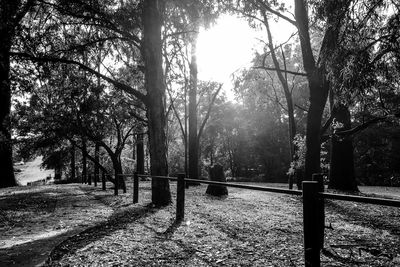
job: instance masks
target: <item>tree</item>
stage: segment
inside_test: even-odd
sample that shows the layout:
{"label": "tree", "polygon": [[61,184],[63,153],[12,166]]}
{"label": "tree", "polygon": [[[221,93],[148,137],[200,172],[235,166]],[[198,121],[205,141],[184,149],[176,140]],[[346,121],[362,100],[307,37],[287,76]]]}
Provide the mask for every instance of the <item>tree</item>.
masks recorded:
{"label": "tree", "polygon": [[337,136],[335,131],[345,131],[351,129],[351,119],[350,112],[347,106],[341,105],[335,105],[332,112],[335,118],[335,123],[333,124],[334,130],[331,140],[330,161],[329,184],[329,188],[338,189],[349,191],[358,191],[355,178],[353,149],[352,138],[348,136],[342,137]]}
{"label": "tree", "polygon": [[[188,164],[185,162],[185,170],[191,178],[197,179],[199,175],[199,140],[201,136],[202,129],[207,121],[208,117],[202,121],[199,120],[198,108],[199,102],[199,90],[200,82],[197,76],[197,41],[201,26],[208,27],[216,18],[216,14],[214,8],[218,5],[210,1],[186,0],[184,1],[172,1],[173,3],[169,10],[169,18],[166,28],[168,29],[166,34],[169,40],[166,48],[167,74],[167,78],[172,78],[172,81],[167,82],[169,87],[181,85],[183,89],[184,104],[185,112],[183,121],[179,116],[178,107],[179,102],[172,99],[172,88],[168,88],[171,101],[171,106],[177,119],[182,132],[183,140],[185,147],[185,161],[187,153],[189,157]],[[186,116],[186,94],[188,94],[188,116]],[[188,117],[189,130],[187,135],[187,121],[186,117]],[[213,101],[209,102],[211,108]],[[180,33],[178,35],[174,34],[176,32]]]}
{"label": "tree", "polygon": [[189,127],[187,144],[188,146],[188,176],[193,179],[198,179],[199,173],[199,140],[201,133],[201,129],[199,136],[198,127],[198,112],[197,107],[198,103],[197,99],[198,95],[198,80],[197,57],[197,41],[201,26],[207,27],[214,21],[216,16],[213,9],[217,4],[208,1],[190,0],[183,1],[177,1],[176,5],[184,11],[177,15],[186,21],[186,25],[182,25],[179,21],[176,23],[173,19],[174,26],[180,31],[184,32],[184,38],[185,46],[190,47],[190,53],[187,60],[189,72],[188,87],[189,88],[188,93],[189,100],[188,109],[189,113],[188,117]]}
{"label": "tree", "polygon": [[[146,106],[149,125],[149,133],[152,175],[167,175],[165,132],[165,119],[164,108],[165,92],[162,69],[161,46],[161,26],[165,6],[163,1],[147,1],[140,4],[133,2],[126,3],[120,2],[116,6],[108,2],[93,2],[89,4],[78,1],[63,2],[52,5],[45,5],[39,14],[44,15],[44,19],[39,21],[45,24],[37,29],[46,34],[34,36],[48,36],[40,42],[32,42],[32,47],[22,46],[12,53],[15,59],[25,59],[37,62],[57,62],[65,64],[74,64],[89,73],[97,75],[109,83],[142,101]],[[136,75],[138,71],[144,70],[146,94],[137,87],[122,79],[115,79],[97,71],[91,66],[76,56],[81,51],[96,45],[100,42],[106,43],[110,47],[117,48],[119,54],[112,59],[127,64],[129,69]],[[169,185],[168,181],[155,181],[152,188],[155,205],[163,205],[170,202]],[[35,26],[37,21],[33,18],[29,18]],[[141,58],[144,63],[144,67],[140,65]],[[98,30],[94,35],[93,29]],[[113,72],[107,69],[112,76]],[[29,38],[29,33],[24,36]],[[27,31],[31,30],[27,26]],[[49,35],[54,37],[52,40]]]}
{"label": "tree", "polygon": [[[40,67],[48,70],[47,76],[42,78],[43,86],[31,92],[31,101],[25,105],[21,104],[16,107],[19,124],[17,129],[20,136],[35,134],[35,138],[31,138],[33,143],[39,140],[46,140],[57,136],[59,143],[68,139],[74,147],[79,148],[82,152],[83,173],[86,173],[86,157],[100,168],[104,169],[96,158],[89,155],[89,150],[86,145],[89,141],[99,144],[108,154],[112,164],[115,176],[122,174],[121,157],[122,152],[128,139],[135,134],[137,122],[133,117],[140,119],[129,99],[125,95],[110,88],[106,89],[95,84],[92,77],[84,75],[71,66],[67,67],[54,64],[44,64]],[[120,188],[126,189],[122,178],[119,183]],[[85,174],[82,181],[86,181]],[[114,179],[109,179],[114,183]]]}
{"label": "tree", "polygon": [[[274,15],[269,5],[274,6],[281,12],[286,12],[285,4],[280,5],[278,2],[267,4],[260,1],[250,1],[246,2],[243,2],[241,7],[234,6],[229,8],[246,17],[252,27],[259,23],[264,26],[267,34],[267,39],[265,42],[264,55],[257,55],[254,60],[255,69],[260,69],[266,71],[267,75],[271,78],[271,82],[274,82],[270,72],[275,72],[278,80],[279,80],[281,89],[283,93],[285,103],[281,104],[282,110],[288,115],[288,139],[290,150],[290,159],[295,161],[296,150],[295,152],[294,137],[296,136],[297,130],[295,116],[295,107],[293,97],[294,83],[296,76],[305,76],[305,73],[294,70],[296,68],[288,69],[287,54],[291,57],[292,53],[290,44],[284,44],[289,42],[293,35],[284,43],[276,45],[271,32],[270,22]],[[276,101],[281,102],[274,87],[275,93]],[[290,85],[289,76],[293,76],[292,81],[293,86]],[[253,75],[258,79],[263,78],[261,75]],[[268,62],[268,58],[271,58],[272,62]]]}
{"label": "tree", "polygon": [[12,158],[12,145],[10,129],[11,92],[10,79],[10,51],[14,37],[20,22],[33,5],[34,1],[33,0],[29,0],[25,2],[19,1],[14,1],[0,0],[0,36],[2,36],[2,40],[0,43],[0,157],[2,177],[0,181],[0,188],[12,186],[16,185],[14,174]]}
{"label": "tree", "polygon": [[[146,100],[149,135],[149,139],[151,163],[151,175],[165,176],[168,175],[166,139],[165,132],[166,123],[165,114],[165,84],[164,75],[162,67],[162,50],[161,29],[163,22],[163,17],[165,10],[165,2],[162,0],[155,0],[153,1],[145,1],[143,4],[142,20],[143,24],[143,41],[142,50],[145,67],[145,85],[147,92],[147,96]],[[169,185],[169,181],[164,179],[152,179],[152,202],[156,205],[161,206],[169,204],[171,200]]]}
{"label": "tree", "polygon": [[197,8],[195,6],[192,17],[194,26],[192,35],[190,43],[191,47],[191,59],[189,67],[190,71],[189,90],[189,134],[188,138],[189,172],[189,178],[194,179],[198,179],[199,172],[198,168],[199,164],[198,138],[197,127],[198,122],[197,105],[197,93],[198,81],[197,77],[198,73],[197,64],[197,59],[196,55],[197,51],[197,41],[200,27],[199,26],[199,16]]}
{"label": "tree", "polygon": [[[347,144],[350,148],[352,140],[357,140],[356,135],[361,135],[361,131],[378,123],[383,127],[382,122],[396,126],[396,117],[398,118],[398,107],[392,104],[398,101],[398,96],[393,89],[396,85],[396,81],[399,71],[394,67],[398,58],[399,23],[398,18],[399,9],[390,1],[372,1],[364,5],[354,2],[350,14],[345,22],[343,36],[336,53],[330,66],[330,75],[333,80],[332,92],[334,96],[334,108],[339,109],[337,121],[343,124],[343,129],[339,129],[332,135],[332,143],[342,147]],[[330,182],[330,187],[345,190],[357,190],[354,177],[354,168],[349,160],[339,165],[334,163],[344,158],[342,153],[334,153],[334,147],[332,147],[332,159]],[[346,175],[349,179],[344,180],[339,173],[340,169],[349,169]],[[346,113],[352,115],[353,127],[350,122],[350,117],[345,121]]]}
{"label": "tree", "polygon": [[75,181],[76,179],[76,151],[75,147],[71,142],[70,149],[70,176],[69,176],[72,181]]}
{"label": "tree", "polygon": [[299,36],[301,47],[303,60],[303,64],[309,84],[310,102],[307,119],[306,142],[305,175],[305,180],[311,180],[312,174],[320,172],[320,150],[322,117],[327,99],[329,90],[329,81],[326,75],[327,69],[327,65],[337,46],[341,27],[341,23],[347,13],[349,1],[344,1],[326,2],[326,26],[324,33],[317,61],[313,54],[313,50],[311,45],[308,11],[306,2],[302,0],[295,0],[295,23],[299,31]]}
{"label": "tree", "polygon": [[[243,107],[239,111],[238,125],[235,131],[237,135],[233,135],[230,143],[236,144],[233,154],[236,167],[236,174],[239,175],[253,176],[257,174],[264,174],[264,181],[278,181],[282,182],[286,180],[285,175],[290,162],[290,154],[289,137],[287,133],[288,121],[285,117],[280,102],[276,100],[276,96],[271,96],[269,92],[274,92],[274,84],[267,80],[257,79],[253,78],[244,80],[236,84],[236,90],[243,103]],[[253,69],[246,74],[255,75],[261,71]],[[245,77],[251,78],[251,75]],[[261,74],[265,74],[262,70]]]}

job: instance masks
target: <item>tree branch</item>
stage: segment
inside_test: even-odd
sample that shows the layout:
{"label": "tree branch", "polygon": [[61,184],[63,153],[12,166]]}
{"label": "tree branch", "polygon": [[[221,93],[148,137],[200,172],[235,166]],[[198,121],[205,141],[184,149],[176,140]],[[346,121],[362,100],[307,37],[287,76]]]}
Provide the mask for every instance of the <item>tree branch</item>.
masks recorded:
{"label": "tree branch", "polygon": [[170,98],[171,104],[171,106],[178,121],[179,127],[180,125],[180,130],[181,130],[184,142],[186,143],[185,132],[182,121],[175,107],[174,103],[174,99],[173,99],[169,88],[167,85],[167,91]]}
{"label": "tree branch", "polygon": [[281,18],[290,23],[296,27],[297,27],[297,24],[295,20],[291,19],[288,17],[284,15],[278,11],[277,11],[273,9],[263,1],[261,0],[257,0],[257,3],[263,8],[267,11]]}
{"label": "tree branch", "polygon": [[334,117],[332,114],[327,120],[321,129],[321,135],[325,135],[324,134],[327,130],[331,124],[334,118]]}
{"label": "tree branch", "polygon": [[370,125],[375,124],[381,122],[383,122],[387,120],[387,117],[376,117],[378,118],[374,118],[362,124],[352,128],[352,129],[341,131],[336,131],[335,130],[334,135],[341,137],[346,137],[352,135],[361,131],[369,127]]}
{"label": "tree branch", "polygon": [[297,104],[294,104],[295,107],[300,108],[298,109],[305,111],[303,112],[308,112],[308,109]]}
{"label": "tree branch", "polygon": [[202,123],[197,136],[197,140],[198,144],[200,142],[200,138],[207,122],[209,118],[211,111],[211,110],[213,106],[217,96],[221,89],[223,85],[224,84],[220,84],[219,87],[213,96],[211,102],[209,106],[205,117]]}
{"label": "tree branch", "polygon": [[259,66],[255,66],[257,67],[252,67],[256,69],[261,69],[275,71],[279,71],[285,73],[296,75],[303,76],[307,76],[307,74],[305,73],[299,72],[288,70],[279,69],[271,67]]}
{"label": "tree branch", "polygon": [[[104,172],[107,173],[106,177],[111,177],[108,172],[106,168],[104,167],[93,157],[84,149],[83,148],[83,147],[78,145],[76,141],[73,140],[73,138],[67,137],[66,137],[75,147],[79,148],[84,155],[95,164]],[[110,181],[112,181],[111,179]]]}
{"label": "tree branch", "polygon": [[104,75],[93,69],[77,61],[65,58],[59,58],[42,56],[35,56],[27,53],[15,52],[10,52],[11,56],[20,58],[30,60],[38,62],[61,63],[75,65],[84,70],[99,77],[112,84],[119,89],[138,98],[140,100],[147,105],[147,96],[131,87]]}

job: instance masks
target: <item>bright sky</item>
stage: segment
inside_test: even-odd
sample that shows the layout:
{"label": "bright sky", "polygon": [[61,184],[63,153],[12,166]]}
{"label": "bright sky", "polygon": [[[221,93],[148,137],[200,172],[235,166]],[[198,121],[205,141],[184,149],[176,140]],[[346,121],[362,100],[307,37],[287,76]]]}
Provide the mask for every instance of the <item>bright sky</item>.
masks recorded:
{"label": "bright sky", "polygon": [[223,16],[218,20],[216,25],[210,29],[201,31],[199,35],[197,51],[197,57],[199,72],[199,78],[203,80],[212,80],[220,82],[225,82],[231,73],[242,67],[249,66],[254,50],[256,43],[257,32],[251,29],[246,22],[231,16]]}
{"label": "bright sky", "polygon": [[[197,50],[197,58],[199,75],[199,79],[204,80],[209,80],[224,83],[224,88],[229,100],[233,100],[233,94],[231,90],[233,86],[230,78],[231,74],[241,68],[250,67],[253,56],[255,51],[262,51],[263,46],[258,39],[267,40],[266,35],[265,28],[260,31],[251,28],[245,19],[227,15],[223,15],[218,20],[215,26],[207,30],[201,30],[199,36]],[[278,23],[271,23],[272,32],[275,44],[286,41],[295,30],[284,22]]]}

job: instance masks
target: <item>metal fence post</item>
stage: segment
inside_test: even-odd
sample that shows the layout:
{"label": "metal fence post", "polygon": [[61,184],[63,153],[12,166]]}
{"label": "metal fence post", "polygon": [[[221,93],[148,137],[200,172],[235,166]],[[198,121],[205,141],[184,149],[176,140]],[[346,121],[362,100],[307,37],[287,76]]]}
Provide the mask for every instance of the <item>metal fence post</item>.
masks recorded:
{"label": "metal fence post", "polygon": [[106,189],[106,178],[104,170],[102,173],[102,190],[105,191]]}
{"label": "metal fence post", "polygon": [[115,174],[115,178],[114,191],[114,195],[116,196],[118,195],[119,179],[118,174]]}
{"label": "metal fence post", "polygon": [[[317,213],[316,213],[318,217],[316,219],[318,224],[318,228],[319,232],[318,235],[320,239],[319,242],[320,249],[323,249],[324,245],[324,240],[325,220],[325,211],[324,198],[322,197],[317,197],[317,202],[316,200],[317,208]],[[318,182],[318,192],[324,192],[324,188],[323,175],[319,173],[317,174],[313,174],[312,176],[312,180]]]}
{"label": "metal fence post", "polygon": [[178,222],[183,220],[184,219],[185,191],[185,174],[178,174],[177,187],[177,194],[176,221]]}
{"label": "metal fence post", "polygon": [[320,267],[320,239],[319,234],[318,221],[315,216],[317,213],[317,202],[318,186],[319,188],[318,182],[314,181],[303,181],[302,185],[303,193],[303,220],[304,242],[305,267]]}
{"label": "metal fence post", "polygon": [[138,203],[139,193],[139,180],[138,173],[136,172],[134,173],[133,182],[133,203]]}

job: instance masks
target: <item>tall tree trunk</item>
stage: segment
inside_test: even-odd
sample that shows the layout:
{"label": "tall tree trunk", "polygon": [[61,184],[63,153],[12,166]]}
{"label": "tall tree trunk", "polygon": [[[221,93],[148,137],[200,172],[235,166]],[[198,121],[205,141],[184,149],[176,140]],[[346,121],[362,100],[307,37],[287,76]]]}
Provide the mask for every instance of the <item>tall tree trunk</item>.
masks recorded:
{"label": "tall tree trunk", "polygon": [[[118,179],[118,189],[123,189],[125,193],[126,191],[126,184],[124,179],[123,176],[121,176],[123,173],[121,161],[118,155],[114,154],[110,154],[111,159],[113,164],[114,174],[116,179]],[[116,182],[115,179],[114,182]]]}
{"label": "tall tree trunk", "polygon": [[136,172],[139,174],[144,174],[144,138],[143,133],[139,133],[138,135],[137,133],[136,146],[136,154],[137,152],[136,161]]}
{"label": "tall tree trunk", "polygon": [[[97,64],[97,70],[100,74],[101,70],[102,57],[101,53],[102,49],[102,45],[99,41],[98,47]],[[100,76],[97,76],[97,87],[98,87],[95,92],[96,100],[99,104],[100,98],[101,79]],[[99,181],[100,175],[100,168],[98,164],[94,164],[94,178],[95,184]],[[95,142],[95,151],[94,153],[96,162],[100,162],[100,146],[98,142]],[[96,114],[100,113],[99,112],[98,107],[96,110]],[[95,120],[97,124],[97,115],[95,119]]]}
{"label": "tall tree trunk", "polygon": [[[168,175],[168,169],[166,152],[167,152],[165,128],[166,124],[165,111],[165,86],[164,75],[162,65],[162,49],[161,30],[165,8],[165,4],[163,0],[148,0],[143,2],[143,11],[142,15],[143,31],[142,53],[145,65],[145,87],[147,91],[147,112],[149,136],[150,157],[151,169],[151,175],[164,176]],[[171,196],[170,192],[169,181],[165,179],[152,179],[152,202],[157,206],[161,206],[168,205],[171,201]]]}
{"label": "tall tree trunk", "polygon": [[307,116],[306,143],[305,170],[305,180],[311,180],[313,173],[320,173],[320,140],[321,134],[320,130],[321,126],[323,112],[326,102],[328,94],[328,91],[324,85],[325,80],[323,71],[317,67],[312,50],[309,32],[309,28],[307,8],[307,3],[303,0],[295,0],[295,14],[297,25],[299,32],[303,63],[306,72],[309,85],[310,101],[310,105]]}
{"label": "tall tree trunk", "polygon": [[72,143],[70,152],[71,154],[70,169],[70,178],[73,182],[76,178],[76,160],[75,151],[75,147]]}
{"label": "tall tree trunk", "polygon": [[184,103],[185,107],[184,112],[184,137],[183,135],[184,141],[184,154],[185,160],[184,162],[185,174],[188,175],[188,119],[187,112],[188,114],[187,97],[187,82],[185,82]]}
{"label": "tall tree trunk", "polygon": [[17,185],[14,174],[12,156],[11,128],[10,114],[11,106],[11,92],[9,74],[10,69],[9,52],[11,41],[6,37],[2,28],[0,28],[0,35],[2,36],[2,40],[0,43],[0,151],[1,173],[0,188],[8,187]]}
{"label": "tall tree trunk", "polygon": [[8,187],[17,185],[14,174],[12,157],[11,126],[10,116],[11,104],[11,94],[10,79],[9,75],[10,71],[10,59],[9,54],[14,33],[14,21],[12,21],[17,12],[19,1],[8,1],[2,0],[0,3],[0,34],[1,38],[0,45],[0,157],[1,171],[0,188]]}
{"label": "tall tree trunk", "polygon": [[194,18],[195,28],[191,38],[191,54],[190,71],[189,94],[189,136],[188,140],[189,166],[189,178],[194,179],[198,179],[199,172],[198,168],[199,162],[198,144],[197,127],[197,85],[198,81],[197,77],[198,73],[197,64],[197,59],[196,55],[199,26],[198,18]]}
{"label": "tall tree trunk", "polygon": [[320,166],[321,140],[321,125],[323,113],[326,103],[328,95],[328,91],[325,85],[326,81],[324,75],[320,73],[317,69],[314,74],[309,78],[310,98],[310,104],[307,116],[306,143],[305,171],[305,175],[304,179],[311,180],[312,174],[321,172]]}
{"label": "tall tree trunk", "polygon": [[[273,61],[276,72],[282,86],[284,93],[286,101],[288,116],[289,120],[288,129],[289,138],[290,156],[290,161],[294,160],[295,151],[295,147],[293,141],[296,134],[296,124],[294,114],[294,109],[292,95],[291,91],[290,91],[287,79],[287,73],[283,74],[275,51],[276,49],[273,44],[272,34],[271,33],[269,23],[267,16],[263,12],[264,16],[264,24],[266,27],[268,38],[268,47],[270,51],[271,57]],[[282,56],[284,64],[284,70],[286,70],[286,62],[285,55],[282,49]]]}
{"label": "tall tree trunk", "polygon": [[[98,143],[99,142],[95,142],[95,153],[94,157],[96,161],[96,162],[100,162],[100,155],[99,157],[100,151],[100,147]],[[99,165],[98,164],[94,164],[94,179],[96,182],[99,181],[100,171]]]}
{"label": "tall tree trunk", "polygon": [[55,174],[54,179],[57,180],[61,180],[62,176],[62,170],[61,166],[57,165],[55,168],[54,173],[55,171]]}
{"label": "tall tree trunk", "polygon": [[82,137],[82,175],[81,179],[83,183],[86,183],[87,181],[87,148],[86,139]]}
{"label": "tall tree trunk", "polygon": [[332,55],[337,48],[338,38],[340,30],[341,21],[345,17],[350,1],[345,0],[331,1],[325,7],[327,11],[327,17],[326,28],[317,63],[314,57],[310,39],[309,30],[308,12],[307,1],[303,0],[295,0],[295,15],[300,41],[304,68],[306,72],[309,85],[310,99],[310,105],[307,117],[306,144],[305,171],[305,180],[311,180],[312,174],[320,172],[321,130],[321,125],[324,108],[328,97],[329,87],[329,83],[326,76],[326,68]]}
{"label": "tall tree trunk", "polygon": [[[358,191],[357,183],[355,178],[354,163],[353,146],[351,137],[347,136],[340,138],[333,133],[331,141],[330,167],[329,184],[329,188],[348,191]],[[337,130],[338,132],[347,130],[351,129],[351,119],[350,112],[347,106],[340,104],[336,104],[333,109],[333,114],[336,121],[343,124],[343,127]]]}

